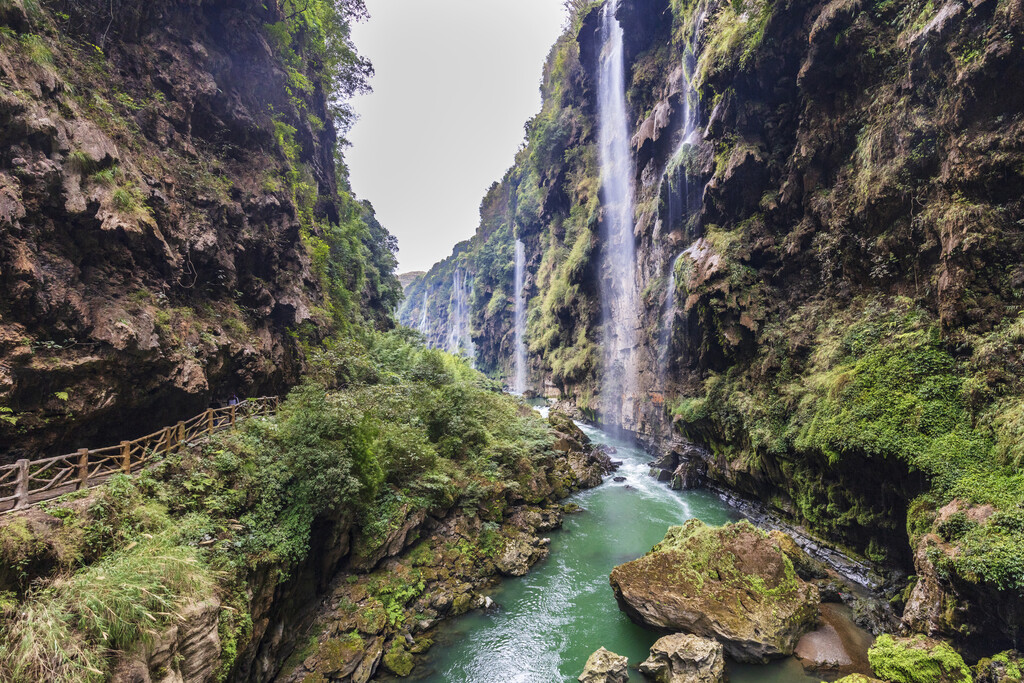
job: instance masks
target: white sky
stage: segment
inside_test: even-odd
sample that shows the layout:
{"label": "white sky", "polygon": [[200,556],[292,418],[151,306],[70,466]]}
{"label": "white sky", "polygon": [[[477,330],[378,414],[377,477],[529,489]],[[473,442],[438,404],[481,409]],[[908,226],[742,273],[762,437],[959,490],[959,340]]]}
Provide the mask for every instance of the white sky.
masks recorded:
{"label": "white sky", "polygon": [[360,118],[348,135],[352,145],[346,152],[354,193],[373,204],[379,221],[399,239],[399,271],[424,270],[449,255],[454,244],[472,235],[479,222],[479,205],[488,187],[510,167],[524,134],[523,124],[540,109],[539,88],[544,60],[561,30],[564,12],[562,0],[366,0],[371,18],[352,30],[358,51],[374,63],[373,93],[353,101]]}

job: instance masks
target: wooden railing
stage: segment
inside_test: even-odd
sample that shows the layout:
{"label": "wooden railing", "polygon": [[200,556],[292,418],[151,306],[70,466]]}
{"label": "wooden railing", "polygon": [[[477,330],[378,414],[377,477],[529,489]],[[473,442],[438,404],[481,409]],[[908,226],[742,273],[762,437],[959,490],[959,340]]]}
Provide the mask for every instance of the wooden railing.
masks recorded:
{"label": "wooden railing", "polygon": [[208,410],[188,420],[131,441],[123,441],[118,445],[95,449],[82,449],[70,454],[34,460],[22,459],[13,464],[0,466],[0,514],[26,508],[32,504],[51,499],[63,494],[99,485],[116,473],[130,474],[143,468],[157,457],[178,451],[185,445],[191,445],[216,432],[228,429],[244,419],[273,414],[278,406],[278,397],[264,397],[244,401],[232,406]]}

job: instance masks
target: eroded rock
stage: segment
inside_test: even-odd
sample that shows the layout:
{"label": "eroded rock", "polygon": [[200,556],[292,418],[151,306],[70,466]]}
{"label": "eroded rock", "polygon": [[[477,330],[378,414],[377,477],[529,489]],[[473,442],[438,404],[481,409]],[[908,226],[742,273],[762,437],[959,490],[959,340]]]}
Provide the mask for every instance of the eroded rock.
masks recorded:
{"label": "eroded rock", "polygon": [[581,683],[626,683],[629,678],[627,667],[628,659],[601,647],[588,658],[583,671],[577,680]]}
{"label": "eroded rock", "polygon": [[659,639],[651,648],[649,658],[639,665],[639,670],[649,678],[657,683],[719,683],[725,680],[723,646],[715,640],[687,634],[673,634]]}

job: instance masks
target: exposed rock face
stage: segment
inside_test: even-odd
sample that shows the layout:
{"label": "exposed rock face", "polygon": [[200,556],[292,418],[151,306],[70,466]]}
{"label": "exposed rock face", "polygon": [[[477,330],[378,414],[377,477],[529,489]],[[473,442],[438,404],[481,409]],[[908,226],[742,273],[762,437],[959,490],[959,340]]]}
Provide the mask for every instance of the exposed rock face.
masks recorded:
{"label": "exposed rock face", "polygon": [[718,640],[730,656],[740,661],[761,662],[773,657],[791,654],[801,636],[814,626],[817,616],[818,592],[798,577],[792,563],[769,536],[745,521],[718,528],[709,527],[698,520],[689,520],[684,526],[670,528],[664,540],[643,557],[612,569],[610,581],[620,606],[634,621],[648,627],[689,633]]}
{"label": "exposed rock face", "polygon": [[535,537],[523,534],[506,539],[504,546],[494,561],[496,566],[501,573],[507,576],[523,576],[533,564],[547,556],[549,552],[549,539],[539,539]]}
{"label": "exposed rock face", "polygon": [[221,644],[218,632],[221,604],[215,598],[204,602],[191,604],[182,609],[180,621],[155,637],[153,641],[129,657],[116,668],[112,678],[117,683],[204,683],[215,680],[221,657]]}
{"label": "exposed rock face", "polygon": [[650,679],[658,683],[723,683],[725,679],[725,669],[722,645],[716,641],[692,635],[675,634],[661,638],[651,647],[649,658],[639,665],[639,670]]}
{"label": "exposed rock face", "polygon": [[589,657],[583,671],[577,680],[581,683],[625,683],[629,680],[628,667],[628,658],[620,656],[601,647]]}
{"label": "exposed rock face", "polygon": [[[322,288],[301,235],[297,204],[283,179],[293,165],[304,162],[319,203],[314,212],[319,220],[338,222],[339,208],[333,153],[336,136],[323,92],[292,96],[281,61],[263,27],[280,19],[277,6],[251,1],[135,4],[115,11],[98,2],[40,2],[31,20],[8,2],[0,21],[26,35],[6,40],[0,48],[0,148],[0,342],[0,406],[14,411],[0,421],[0,460],[109,445],[199,413],[212,399],[280,393],[295,382],[303,365],[301,349],[288,330],[327,328]],[[283,124],[295,129],[296,158],[289,162],[275,137]],[[19,46],[27,35],[38,40],[35,56]],[[326,123],[315,131],[303,111]],[[369,316],[387,317],[383,305]]]}

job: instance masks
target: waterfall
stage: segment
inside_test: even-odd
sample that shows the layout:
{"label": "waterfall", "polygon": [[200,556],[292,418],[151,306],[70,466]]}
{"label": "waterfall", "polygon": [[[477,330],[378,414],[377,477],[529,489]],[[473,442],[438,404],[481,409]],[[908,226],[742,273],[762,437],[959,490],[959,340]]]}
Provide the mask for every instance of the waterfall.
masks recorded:
{"label": "waterfall", "polygon": [[456,268],[453,274],[451,310],[449,316],[449,334],[446,348],[450,353],[463,355],[468,358],[471,364],[475,367],[475,348],[470,331],[469,310],[470,291],[467,274],[461,268]]}
{"label": "waterfall", "polygon": [[[679,142],[670,162],[667,172],[670,188],[668,198],[669,228],[675,228],[681,220],[689,223],[701,199],[698,194],[702,188],[697,184],[691,184],[687,171],[686,159],[690,150],[698,141],[698,126],[701,114],[700,95],[695,83],[700,47],[699,43],[700,33],[707,15],[707,4],[702,4],[694,19],[693,26],[682,59],[683,87],[683,104],[682,131]],[[690,238],[700,236],[693,233]]]}
{"label": "waterfall", "polygon": [[[682,131],[679,142],[666,173],[669,184],[668,201],[668,224],[670,229],[674,229],[681,223],[685,225],[687,241],[700,236],[698,226],[692,225],[701,201],[699,194],[702,188],[698,183],[691,183],[687,170],[687,156],[699,139],[698,128],[701,114],[699,93],[695,81],[698,62],[700,33],[707,15],[707,3],[702,3],[695,16],[692,29],[682,58],[683,88],[683,104]],[[664,392],[671,358],[672,335],[676,314],[676,265],[684,252],[677,255],[670,263],[659,335],[659,386]]]}
{"label": "waterfall", "polygon": [[513,393],[521,395],[526,391],[527,355],[525,340],[526,305],[524,289],[525,271],[525,245],[518,237],[515,242],[515,273],[514,278],[515,290],[514,327],[514,370]]}
{"label": "waterfall", "polygon": [[635,353],[639,316],[635,266],[632,181],[634,175],[627,121],[624,74],[623,29],[615,15],[620,0],[609,0],[601,14],[602,49],[598,78],[598,106],[599,152],[602,180],[602,276],[600,284],[604,356],[601,408],[605,423],[623,425],[632,421],[637,382],[637,371]]}
{"label": "waterfall", "polygon": [[659,366],[658,371],[659,389],[664,392],[669,367],[674,323],[676,315],[676,266],[684,252],[677,255],[670,264],[664,305],[662,311],[662,318],[659,333]]}
{"label": "waterfall", "polygon": [[417,330],[427,336],[429,328],[428,307],[428,293],[425,288],[423,295],[421,314]]}

